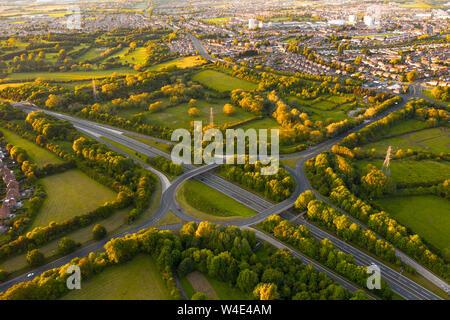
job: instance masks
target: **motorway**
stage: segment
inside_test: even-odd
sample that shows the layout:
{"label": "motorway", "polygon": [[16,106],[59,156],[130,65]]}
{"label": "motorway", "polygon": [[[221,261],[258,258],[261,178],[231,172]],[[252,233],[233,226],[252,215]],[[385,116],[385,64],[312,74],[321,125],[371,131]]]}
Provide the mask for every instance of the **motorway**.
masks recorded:
{"label": "motorway", "polygon": [[[161,219],[170,209],[184,221],[202,221],[186,213],[176,202],[175,197],[178,187],[186,180],[195,178],[214,188],[258,212],[255,216],[245,219],[241,219],[220,223],[226,225],[234,225],[245,228],[260,222],[274,214],[279,214],[292,220],[292,216],[285,212],[293,207],[295,200],[299,194],[311,188],[302,168],[305,161],[328,149],[345,136],[375,121],[388,113],[401,107],[403,103],[383,114],[363,123],[346,133],[297,154],[283,156],[283,158],[302,157],[297,161],[295,170],[287,167],[296,181],[296,188],[291,197],[275,205],[259,196],[241,188],[232,183],[225,180],[210,172],[219,165],[215,164],[198,167],[190,165],[184,165],[185,173],[171,182],[162,180],[164,187],[160,207],[153,217],[144,224],[127,231],[127,233],[132,233],[151,226]],[[303,219],[295,219],[296,224],[301,223],[308,227],[317,239],[329,238],[339,250],[353,255],[358,264],[367,266],[374,262],[382,269],[382,276],[388,283],[393,291],[406,299],[418,300],[427,299],[440,299],[440,297],[429,291],[392,269],[357,249],[320,229]],[[61,119],[70,121],[80,130],[97,139],[105,137],[139,152],[149,156],[162,155],[170,158],[168,154],[127,136],[123,135],[123,130],[49,111],[43,110]],[[69,262],[74,256],[83,256],[93,251],[102,249],[105,240],[86,247],[67,257],[62,258],[34,271],[36,276],[42,271]],[[0,285],[0,290],[4,290],[15,283],[28,280],[22,276]],[[28,112],[37,110],[37,108],[22,104],[14,104]],[[123,236],[123,233],[113,237]]]}

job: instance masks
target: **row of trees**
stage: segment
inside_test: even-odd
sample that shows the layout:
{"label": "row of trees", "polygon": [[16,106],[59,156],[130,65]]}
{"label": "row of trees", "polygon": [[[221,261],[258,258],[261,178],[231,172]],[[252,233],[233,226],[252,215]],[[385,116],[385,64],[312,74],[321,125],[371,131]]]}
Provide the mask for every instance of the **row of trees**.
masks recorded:
{"label": "row of trees", "polygon": [[[352,183],[350,192],[344,182],[343,174],[334,165],[335,161],[332,161],[331,156],[327,153],[322,153],[315,158],[308,160],[305,165],[305,170],[313,186],[321,193],[329,197],[330,201],[339,206],[348,213],[364,223],[372,230],[394,245],[394,246],[403,251],[431,270],[440,275],[447,280],[450,278],[450,269],[443,259],[431,251],[418,235],[410,232],[385,212],[377,210],[367,203],[356,196],[354,192],[360,192],[360,187]],[[434,191],[444,196],[450,192],[448,191],[449,185],[445,181],[442,185],[433,187]],[[366,187],[375,192],[379,192],[374,190],[366,183]],[[375,189],[383,184],[375,183]],[[374,176],[381,176],[379,173]]]}
{"label": "row of trees", "polygon": [[220,168],[219,173],[229,180],[237,182],[257,192],[263,193],[265,197],[274,201],[279,202],[286,199],[291,195],[295,188],[295,181],[290,175],[288,171],[283,168],[279,168],[278,172],[274,175],[260,175],[261,165],[260,161],[255,164],[250,164],[248,163],[240,165],[224,165]]}
{"label": "row of trees", "polygon": [[[270,217],[260,224],[263,230],[272,234],[278,239],[294,247],[304,254],[317,261],[334,271],[362,287],[366,286],[367,275],[366,268],[356,264],[352,255],[341,252],[336,248],[330,240],[326,239],[318,241],[312,236],[307,228],[303,225],[297,226],[286,220],[276,215]],[[393,294],[386,282],[383,280],[382,286],[380,290],[376,290],[375,293],[385,299],[391,299]]]}
{"label": "row of trees", "polygon": [[157,156],[152,158],[150,157],[147,158],[147,162],[154,167],[168,174],[173,176],[177,176],[183,173],[183,168],[181,164],[177,164],[170,160],[160,155]]}

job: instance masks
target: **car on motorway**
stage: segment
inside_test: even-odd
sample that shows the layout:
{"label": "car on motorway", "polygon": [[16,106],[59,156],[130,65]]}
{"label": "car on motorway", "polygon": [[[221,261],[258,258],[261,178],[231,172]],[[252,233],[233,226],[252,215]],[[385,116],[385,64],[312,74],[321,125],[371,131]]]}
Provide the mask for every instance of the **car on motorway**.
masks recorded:
{"label": "car on motorway", "polygon": [[32,271],[31,273],[27,274],[27,276],[25,277],[29,278],[35,275],[34,274]]}

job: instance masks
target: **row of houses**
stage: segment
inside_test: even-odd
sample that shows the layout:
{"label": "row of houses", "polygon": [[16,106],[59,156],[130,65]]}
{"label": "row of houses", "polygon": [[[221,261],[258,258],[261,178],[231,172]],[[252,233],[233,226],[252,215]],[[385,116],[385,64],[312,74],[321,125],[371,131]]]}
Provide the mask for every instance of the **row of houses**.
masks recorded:
{"label": "row of houses", "polygon": [[13,171],[7,167],[3,160],[5,157],[2,151],[0,151],[0,174],[6,187],[5,197],[0,208],[0,219],[3,220],[14,217],[12,212],[14,209],[22,207],[22,203],[20,201],[20,197],[21,195],[19,190],[20,186],[17,180]]}

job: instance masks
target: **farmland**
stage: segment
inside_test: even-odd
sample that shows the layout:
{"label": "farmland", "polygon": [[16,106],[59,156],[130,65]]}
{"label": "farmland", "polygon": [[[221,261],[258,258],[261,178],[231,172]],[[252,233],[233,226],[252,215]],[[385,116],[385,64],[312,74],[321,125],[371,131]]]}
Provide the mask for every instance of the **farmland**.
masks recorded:
{"label": "farmland", "polygon": [[204,70],[194,75],[192,79],[208,87],[220,92],[231,91],[237,89],[247,90],[251,90],[257,88],[257,84],[244,80],[239,79],[217,71],[211,70]]}
{"label": "farmland", "polygon": [[109,201],[114,201],[117,195],[113,191],[91,179],[79,170],[72,170],[62,173],[53,175],[40,179],[47,193],[47,197],[39,213],[34,220],[31,229],[38,226],[47,226],[51,221],[60,222],[75,216],[83,214],[95,209]]}
{"label": "farmland", "polygon": [[8,130],[2,128],[1,130],[3,133],[6,140],[11,144],[23,148],[27,153],[31,160],[37,164],[38,166],[42,166],[47,163],[57,164],[64,162],[54,154],[47,150],[27,140]]}
{"label": "farmland", "polygon": [[[186,102],[176,106],[167,108],[160,112],[155,113],[143,112],[147,122],[152,125],[167,126],[173,128],[191,128],[191,121],[203,121],[203,125],[209,124],[210,114],[210,108],[213,107],[214,119],[214,123],[220,126],[226,124],[231,125],[235,123],[255,117],[250,113],[236,107],[236,112],[230,116],[223,114],[223,105],[227,102],[223,100],[217,100],[214,102],[207,102],[204,100],[198,100],[194,106],[201,112],[198,116],[192,117],[187,114],[190,107]],[[118,114],[126,118],[131,118],[133,114],[137,113],[137,110],[127,110]]]}
{"label": "farmland", "polygon": [[441,250],[450,250],[450,205],[448,200],[432,195],[425,195],[423,196],[396,197],[377,200],[376,203],[380,206],[401,223],[417,233],[430,243]]}
{"label": "farmland", "polygon": [[153,70],[158,71],[169,68],[175,66],[180,69],[188,68],[196,66],[201,65],[206,62],[199,56],[190,56],[188,57],[183,57],[171,60],[163,63],[157,64],[149,68],[149,70]]}
{"label": "farmland", "polygon": [[450,129],[443,127],[439,128],[432,128],[404,134],[365,145],[364,147],[368,149],[374,148],[379,153],[385,153],[389,145],[392,146],[394,151],[401,149],[405,151],[408,149],[415,151],[424,151],[438,154],[442,152],[447,153],[450,147]]}
{"label": "farmland", "polygon": [[[394,181],[401,184],[422,183],[437,183],[449,178],[450,178],[450,167],[448,163],[428,160],[417,161],[405,160],[391,160],[391,174]],[[364,161],[366,160],[356,162],[358,168],[363,172],[367,165],[370,163],[376,166],[376,168],[381,169],[383,160],[371,161]]]}
{"label": "farmland", "polygon": [[99,274],[88,280],[83,282],[81,290],[74,290],[62,298],[65,300],[83,300],[87,299],[96,300],[170,300],[171,298],[167,288],[158,270],[156,263],[148,256],[142,254],[137,256],[131,261],[120,265],[116,265],[109,267]]}
{"label": "farmland", "polygon": [[106,70],[84,71],[79,71],[57,72],[49,72],[13,73],[8,75],[8,78],[14,80],[33,80],[39,78],[47,80],[63,81],[78,80],[90,80],[94,78],[103,78],[111,76],[115,74],[134,74],[137,72],[133,70],[125,68],[119,69]]}

